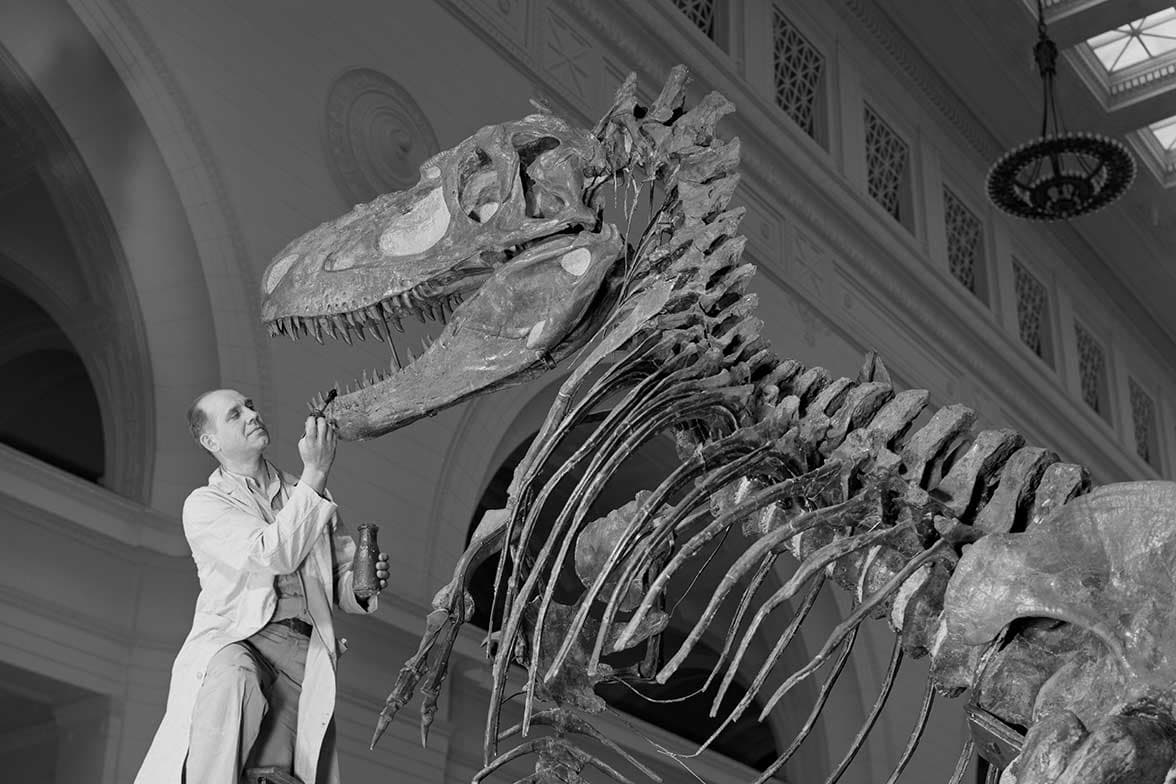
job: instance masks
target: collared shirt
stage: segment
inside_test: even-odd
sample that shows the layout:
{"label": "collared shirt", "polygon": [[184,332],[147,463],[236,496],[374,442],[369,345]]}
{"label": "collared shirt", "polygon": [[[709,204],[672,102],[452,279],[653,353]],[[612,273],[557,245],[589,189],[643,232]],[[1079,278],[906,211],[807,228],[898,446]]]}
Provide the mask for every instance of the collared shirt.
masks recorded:
{"label": "collared shirt", "polygon": [[[273,524],[276,514],[282,509],[292,490],[292,486],[283,480],[282,472],[262,458],[266,474],[264,487],[251,476],[237,474],[222,469],[223,476],[246,490],[256,501],[267,523]],[[277,597],[277,604],[270,622],[291,618],[297,618],[308,623],[312,622],[307,605],[303,573],[304,563],[296,572],[276,576],[274,586]]]}

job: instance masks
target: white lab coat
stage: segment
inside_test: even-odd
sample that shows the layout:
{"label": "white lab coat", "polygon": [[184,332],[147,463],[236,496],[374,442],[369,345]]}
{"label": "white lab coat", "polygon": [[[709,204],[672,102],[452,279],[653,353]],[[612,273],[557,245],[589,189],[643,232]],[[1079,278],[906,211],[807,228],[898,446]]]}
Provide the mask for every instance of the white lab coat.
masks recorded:
{"label": "white lab coat", "polygon": [[[294,572],[305,559],[303,571],[308,609],[315,629],[310,641],[299,703],[294,773],[306,784],[339,784],[338,766],[333,743],[324,743],[324,735],[333,714],[336,695],[335,670],[337,655],[331,612],[332,603],[350,613],[370,613],[376,609],[376,597],[371,597],[365,610],[353,595],[351,563],[356,546],[351,538],[337,529],[336,505],[290,475],[283,475],[286,482],[296,485],[271,525],[242,480],[217,469],[209,478],[208,485],[192,492],[183,506],[183,526],[196,563],[200,585],[192,628],[174,662],[165,715],[135,780],[135,784],[180,784],[187,752],[192,712],[208,660],[225,645],[249,638],[269,621],[276,607],[275,576]],[[324,780],[315,781],[317,770],[328,771]]]}

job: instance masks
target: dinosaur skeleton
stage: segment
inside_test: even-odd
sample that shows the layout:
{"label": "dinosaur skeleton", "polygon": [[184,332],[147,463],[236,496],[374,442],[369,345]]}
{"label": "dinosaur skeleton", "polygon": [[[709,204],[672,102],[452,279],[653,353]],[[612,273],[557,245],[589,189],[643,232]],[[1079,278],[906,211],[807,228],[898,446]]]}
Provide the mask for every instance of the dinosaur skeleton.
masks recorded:
{"label": "dinosaur skeleton", "polygon": [[[685,69],[677,68],[651,106],[639,105],[633,76],[620,87],[614,105],[592,131],[576,129],[546,111],[486,129],[424,163],[416,187],[380,197],[292,242],[265,271],[263,316],[273,334],[377,338],[393,345],[394,362],[343,391],[332,412],[345,439],[375,437],[446,406],[536,376],[569,358],[567,379],[513,477],[506,509],[487,514],[433,605],[419,650],[400,671],[372,742],[420,687],[422,739],[426,738],[459,629],[473,614],[467,584],[474,568],[496,554],[504,619],[488,636],[493,670],[479,782],[515,759],[536,755],[531,782],[584,782],[589,770],[623,783],[631,776],[587,749],[598,744],[647,777],[658,777],[591,723],[605,705],[593,688],[604,681],[667,683],[728,601],[741,597],[708,683],[718,681],[717,710],[765,620],[784,604],[795,613],[726,723],[763,698],[762,719],[800,683],[823,674],[815,706],[793,743],[758,779],[771,779],[810,732],[866,618],[885,618],[897,637],[878,699],[830,781],[841,775],[872,729],[904,657],[930,656],[930,679],[915,726],[889,782],[897,779],[920,741],[934,695],[968,693],[973,730],[950,780],[960,782],[975,749],[1007,783],[1052,784],[1171,781],[1176,751],[1176,625],[1173,621],[1176,484],[1143,482],[1092,488],[1087,471],[1005,429],[974,431],[975,412],[958,404],[927,412],[927,392],[895,389],[882,363],[870,354],[856,378],[834,378],[824,369],[777,358],[761,335],[738,229],[742,211],[727,206],[738,179],[739,142],[715,136],[715,123],[733,107],[716,93],[686,108]],[[678,649],[661,661],[656,641],[671,619],[665,593],[671,577],[698,566],[718,539],[734,529],[747,541]],[[604,485],[641,444],[668,432],[682,462],[655,488],[600,519],[586,519]],[[833,583],[850,592],[854,606],[805,664],[768,682],[822,590]],[[402,361],[395,345],[408,315],[444,328],[421,356]],[[622,233],[603,219],[609,194],[632,216],[638,196],[650,196],[653,214],[641,234]],[[552,465],[552,456],[574,427],[607,410],[569,461]],[[792,576],[758,607],[752,597],[786,554],[796,561]],[[549,532],[536,523],[559,482],[573,485]],[[559,565],[573,563],[580,591],[572,600],[555,592]],[[639,664],[616,668],[605,661],[615,651],[645,650]],[[522,700],[522,721],[503,728],[501,712],[516,697]],[[505,693],[512,663],[526,672],[520,695]]]}

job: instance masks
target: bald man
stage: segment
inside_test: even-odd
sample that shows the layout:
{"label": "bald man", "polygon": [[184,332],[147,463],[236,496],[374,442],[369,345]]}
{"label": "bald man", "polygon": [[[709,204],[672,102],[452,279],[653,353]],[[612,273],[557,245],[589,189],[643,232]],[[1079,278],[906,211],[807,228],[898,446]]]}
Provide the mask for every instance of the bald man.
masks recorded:
{"label": "bald man", "polygon": [[[361,599],[352,590],[353,539],[345,534],[325,485],[337,450],[335,426],[323,416],[308,416],[298,448],[304,466],[300,478],[282,473],[263,456],[271,437],[252,400],[234,390],[222,389],[200,395],[187,415],[194,438],[219,464],[206,484],[190,494],[183,507],[183,525],[201,583],[191,630],[173,666],[166,712],[135,784],[238,784],[244,771],[266,771],[271,781],[334,784],[338,781],[332,722],[335,700],[335,670],[339,651],[332,624],[332,607],[363,615],[376,610],[377,598]],[[387,555],[380,553],[376,571],[381,589],[387,584]]]}

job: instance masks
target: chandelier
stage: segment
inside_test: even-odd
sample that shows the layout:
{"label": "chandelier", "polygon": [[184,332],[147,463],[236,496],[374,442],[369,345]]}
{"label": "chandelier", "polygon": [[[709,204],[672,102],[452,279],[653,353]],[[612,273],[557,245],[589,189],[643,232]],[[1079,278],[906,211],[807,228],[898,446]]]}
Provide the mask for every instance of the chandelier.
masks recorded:
{"label": "chandelier", "polygon": [[1111,203],[1126,191],[1135,177],[1136,165],[1128,150],[1118,141],[1093,133],[1065,131],[1056,108],[1054,86],[1058,48],[1047,35],[1042,0],[1038,0],[1038,39],[1034,47],[1034,56],[1043,84],[1043,107],[1040,137],[1007,152],[993,165],[987,176],[987,190],[990,200],[1001,209],[1017,217],[1033,220],[1064,220],[1095,211]]}

